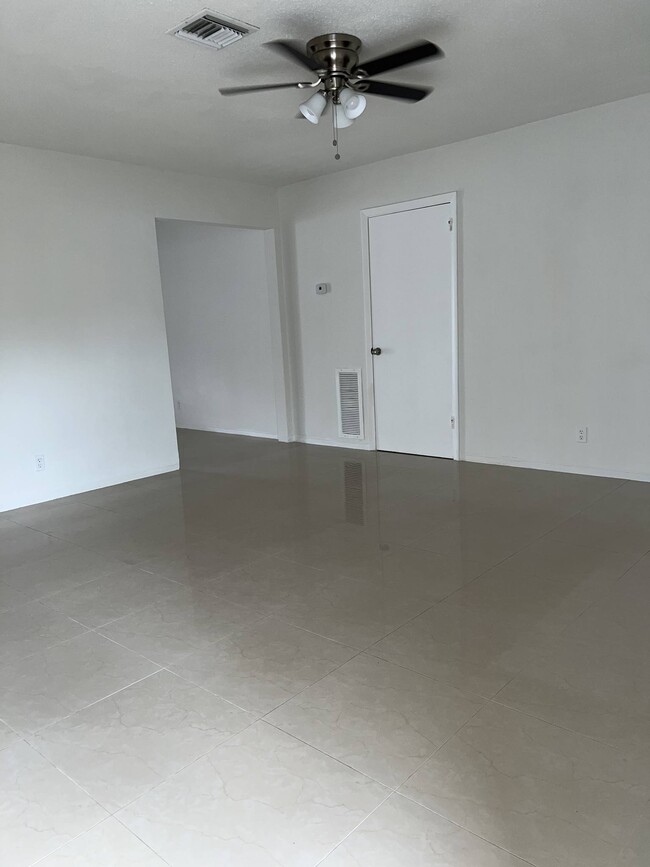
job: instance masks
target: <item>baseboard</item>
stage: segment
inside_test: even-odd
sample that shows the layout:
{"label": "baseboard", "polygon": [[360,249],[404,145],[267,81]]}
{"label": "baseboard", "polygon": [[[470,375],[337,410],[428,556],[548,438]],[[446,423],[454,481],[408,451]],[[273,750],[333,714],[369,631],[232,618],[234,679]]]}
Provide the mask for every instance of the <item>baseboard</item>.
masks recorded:
{"label": "baseboard", "polygon": [[157,467],[125,475],[120,474],[95,480],[80,487],[58,489],[44,500],[39,499],[20,502],[0,508],[0,513],[16,509],[39,504],[82,493],[129,482],[141,480],[169,472],[179,470],[179,462],[177,461],[172,464]]}
{"label": "baseboard", "polygon": [[589,467],[569,465],[559,465],[519,460],[512,458],[499,458],[491,456],[465,454],[462,458],[464,461],[515,467],[564,473],[596,476],[615,479],[650,482],[650,473],[632,472],[627,470],[615,469],[604,467]]}
{"label": "baseboard", "polygon": [[179,430],[190,430],[225,434],[230,435],[245,436],[257,438],[261,438],[275,440],[279,439],[277,433],[271,433],[247,430],[237,429],[207,428],[203,427],[191,427],[187,425],[176,424]]}
{"label": "baseboard", "polygon": [[353,440],[345,441],[338,439],[327,439],[299,436],[295,436],[292,441],[313,445],[333,447],[355,450],[362,450],[371,451],[375,449],[367,442]]}

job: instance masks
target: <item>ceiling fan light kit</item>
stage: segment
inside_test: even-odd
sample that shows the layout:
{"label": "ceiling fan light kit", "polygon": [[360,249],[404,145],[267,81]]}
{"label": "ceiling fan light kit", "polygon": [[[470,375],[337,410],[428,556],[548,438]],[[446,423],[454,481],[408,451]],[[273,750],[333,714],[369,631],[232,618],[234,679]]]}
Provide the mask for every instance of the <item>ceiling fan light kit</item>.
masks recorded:
{"label": "ceiling fan light kit", "polygon": [[327,105],[327,99],[324,93],[318,91],[307,100],[299,106],[299,110],[304,117],[313,124],[317,124]]}
{"label": "ceiling fan light kit", "polygon": [[307,81],[226,88],[219,89],[222,96],[287,88],[312,89],[317,90],[299,106],[300,114],[313,124],[317,124],[329,104],[332,110],[333,144],[337,148],[335,156],[338,160],[338,130],[348,127],[365,111],[367,105],[366,94],[416,102],[428,96],[432,87],[412,86],[374,80],[375,75],[411,64],[444,56],[439,46],[425,40],[365,62],[360,62],[361,40],[352,35],[343,33],[329,33],[310,40],[304,50],[293,42],[282,40],[266,43],[273,49],[316,76],[316,81]]}

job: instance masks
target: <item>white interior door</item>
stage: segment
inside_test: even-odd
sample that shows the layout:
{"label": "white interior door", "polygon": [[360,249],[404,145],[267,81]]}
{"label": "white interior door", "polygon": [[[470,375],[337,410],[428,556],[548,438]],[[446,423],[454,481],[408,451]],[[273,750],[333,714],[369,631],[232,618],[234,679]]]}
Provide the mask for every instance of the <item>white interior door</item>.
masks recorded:
{"label": "white interior door", "polygon": [[453,269],[454,244],[451,230],[452,208],[451,204],[439,204],[369,218],[369,245],[376,438],[377,449],[382,450],[450,458],[454,456],[454,434],[452,419],[454,412],[454,328]]}

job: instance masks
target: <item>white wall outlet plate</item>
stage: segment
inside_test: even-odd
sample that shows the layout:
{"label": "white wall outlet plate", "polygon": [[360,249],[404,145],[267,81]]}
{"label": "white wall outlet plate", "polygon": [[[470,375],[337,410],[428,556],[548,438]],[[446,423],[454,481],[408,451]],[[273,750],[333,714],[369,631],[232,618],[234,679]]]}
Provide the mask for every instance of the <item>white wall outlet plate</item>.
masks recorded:
{"label": "white wall outlet plate", "polygon": [[588,439],[588,428],[586,426],[577,428],[577,442],[582,443],[587,443]]}
{"label": "white wall outlet plate", "polygon": [[45,471],[45,459],[44,455],[35,455],[35,465],[36,471]]}
{"label": "white wall outlet plate", "polygon": [[326,294],[330,288],[330,284],[326,283],[320,283],[316,285],[316,294],[321,295]]}

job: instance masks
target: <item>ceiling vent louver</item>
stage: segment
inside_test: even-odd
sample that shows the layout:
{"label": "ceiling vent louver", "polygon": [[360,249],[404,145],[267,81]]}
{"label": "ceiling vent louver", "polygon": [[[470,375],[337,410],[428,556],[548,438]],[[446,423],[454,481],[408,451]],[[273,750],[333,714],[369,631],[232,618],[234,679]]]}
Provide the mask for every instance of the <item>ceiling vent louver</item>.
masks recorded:
{"label": "ceiling vent louver", "polygon": [[245,36],[260,29],[255,26],[231,19],[206,9],[169,31],[170,34],[182,39],[217,49],[221,49],[241,39]]}

